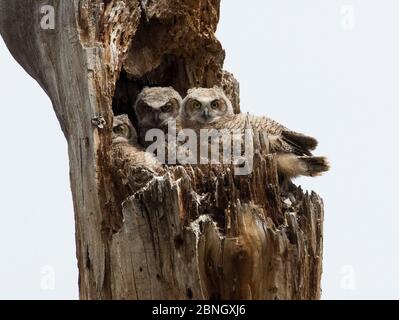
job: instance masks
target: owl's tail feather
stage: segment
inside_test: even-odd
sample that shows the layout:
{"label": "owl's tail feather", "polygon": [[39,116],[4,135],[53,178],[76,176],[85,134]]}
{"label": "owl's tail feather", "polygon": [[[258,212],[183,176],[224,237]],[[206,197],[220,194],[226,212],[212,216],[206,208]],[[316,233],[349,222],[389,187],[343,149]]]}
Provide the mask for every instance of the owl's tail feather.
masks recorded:
{"label": "owl's tail feather", "polygon": [[325,157],[317,157],[311,156],[313,157],[299,157],[299,160],[305,164],[306,164],[307,168],[307,175],[312,177],[319,176],[326,172],[330,170],[330,165],[328,159]]}
{"label": "owl's tail feather", "polygon": [[308,136],[292,131],[283,131],[282,134],[283,140],[292,145],[297,147],[300,150],[306,155],[311,155],[310,150],[315,150],[318,144],[318,142],[315,138]]}
{"label": "owl's tail feather", "polygon": [[319,176],[330,169],[330,166],[327,158],[323,157],[318,157],[310,156],[312,157],[304,156],[298,156],[291,154],[281,154],[277,156],[277,161],[279,173],[288,178],[294,178],[300,176],[307,176],[314,177]]}

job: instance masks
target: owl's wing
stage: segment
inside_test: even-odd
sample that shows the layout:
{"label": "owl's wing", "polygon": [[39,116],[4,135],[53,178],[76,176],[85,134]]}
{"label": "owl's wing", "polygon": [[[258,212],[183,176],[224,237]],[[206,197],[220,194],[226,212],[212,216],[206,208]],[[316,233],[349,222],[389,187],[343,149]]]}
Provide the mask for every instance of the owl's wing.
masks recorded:
{"label": "owl's wing", "polygon": [[270,147],[273,152],[279,152],[292,153],[301,156],[310,156],[312,155],[311,151],[315,149],[318,143],[316,139],[288,129],[279,123],[267,117],[259,117],[250,115],[238,114],[226,117],[217,123],[214,127],[217,129],[243,129],[248,127],[248,122],[253,130],[257,132],[265,132],[270,142]]}
{"label": "owl's wing", "polygon": [[286,143],[291,146],[295,151],[294,153],[298,155],[305,155],[310,156],[312,155],[311,151],[315,149],[317,147],[318,143],[318,142],[315,138],[299,133],[293,131],[283,130],[281,133],[281,139]]}
{"label": "owl's wing", "polygon": [[311,150],[314,150],[317,146],[318,143],[316,139],[290,130],[276,121],[267,117],[251,117],[251,124],[254,129],[260,131],[265,131],[269,137],[271,143],[271,147],[274,152],[286,152],[293,153],[299,156],[312,156]]}
{"label": "owl's wing", "polygon": [[270,151],[273,153],[291,153],[296,155],[301,156],[307,155],[308,156],[312,155],[310,151],[306,149],[301,146],[294,143],[295,142],[285,140],[282,135],[268,135],[268,139],[270,144]]}

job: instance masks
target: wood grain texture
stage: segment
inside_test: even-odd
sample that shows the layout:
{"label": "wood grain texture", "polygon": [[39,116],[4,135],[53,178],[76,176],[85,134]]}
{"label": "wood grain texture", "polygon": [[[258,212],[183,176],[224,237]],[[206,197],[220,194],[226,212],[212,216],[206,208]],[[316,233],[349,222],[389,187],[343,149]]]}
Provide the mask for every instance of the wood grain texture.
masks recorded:
{"label": "wood grain texture", "polygon": [[[292,185],[289,192],[280,191],[274,156],[255,157],[255,172],[249,176],[235,176],[231,167],[171,167],[156,173],[129,164],[129,156],[122,149],[111,150],[112,113],[130,113],[129,106],[144,85],[174,86],[182,95],[189,87],[222,85],[233,102],[235,110],[239,114],[239,85],[232,75],[223,70],[224,50],[215,36],[219,15],[220,0],[149,1],[129,0],[72,0],[68,1],[0,0],[0,32],[13,56],[41,86],[50,98],[69,146],[70,176],[75,212],[77,257],[79,269],[80,299],[320,299],[320,281],[322,270],[323,201],[314,193],[308,194]],[[56,30],[42,30],[40,26],[40,9],[43,4],[55,6]],[[262,146],[261,139],[254,142]]]}

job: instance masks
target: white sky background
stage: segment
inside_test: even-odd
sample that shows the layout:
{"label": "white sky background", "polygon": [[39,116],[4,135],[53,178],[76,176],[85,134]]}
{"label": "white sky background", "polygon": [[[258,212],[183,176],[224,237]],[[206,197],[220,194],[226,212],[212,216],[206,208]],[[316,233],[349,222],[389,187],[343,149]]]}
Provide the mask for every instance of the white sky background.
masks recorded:
{"label": "white sky background", "polygon": [[77,279],[77,264],[75,252],[75,239],[73,207],[69,181],[69,169],[66,141],[62,133],[48,97],[35,81],[20,67],[7,50],[0,36],[0,103],[3,114],[0,129],[0,144],[3,150],[0,159],[0,253],[0,299],[47,299],[78,298]]}
{"label": "white sky background", "polygon": [[[331,172],[318,179],[305,178],[296,181],[305,188],[317,191],[325,200],[323,299],[399,298],[399,262],[398,237],[399,213],[396,205],[398,173],[395,167],[399,158],[396,125],[399,115],[399,61],[398,20],[399,4],[396,0],[321,1],[317,0],[252,0],[248,1],[222,0],[222,14],[218,35],[227,53],[225,68],[234,73],[241,84],[242,111],[260,115],[266,114],[291,128],[317,137],[321,143],[316,153],[329,156],[332,164]],[[73,210],[69,184],[69,173],[66,143],[54,114],[49,100],[41,89],[12,58],[0,39],[0,100],[3,120],[0,129],[0,143],[4,150],[0,162],[0,250],[1,254],[0,275],[0,298],[74,299],[78,297]],[[350,7],[341,11],[344,5],[353,6],[354,20],[350,16]]]}

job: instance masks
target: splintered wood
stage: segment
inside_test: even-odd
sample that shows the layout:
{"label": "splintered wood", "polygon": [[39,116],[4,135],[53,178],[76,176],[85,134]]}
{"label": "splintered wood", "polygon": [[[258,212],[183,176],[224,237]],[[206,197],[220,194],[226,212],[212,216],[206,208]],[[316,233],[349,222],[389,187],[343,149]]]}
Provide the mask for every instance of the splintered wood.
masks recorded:
{"label": "splintered wood", "polygon": [[[166,174],[149,177],[147,184],[123,202],[123,226],[112,238],[111,254],[119,258],[115,264],[117,271],[113,273],[118,278],[111,282],[120,285],[114,289],[124,299],[318,299],[320,295],[320,277],[322,269],[322,236],[323,202],[316,194],[304,194],[301,189],[291,185],[289,191],[280,192],[274,157],[255,156],[255,173],[248,176],[235,176],[231,167],[170,167]],[[129,189],[136,189],[128,180],[120,181]],[[126,260],[131,260],[124,268],[117,267]],[[121,281],[133,276],[134,281]]]}

